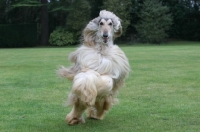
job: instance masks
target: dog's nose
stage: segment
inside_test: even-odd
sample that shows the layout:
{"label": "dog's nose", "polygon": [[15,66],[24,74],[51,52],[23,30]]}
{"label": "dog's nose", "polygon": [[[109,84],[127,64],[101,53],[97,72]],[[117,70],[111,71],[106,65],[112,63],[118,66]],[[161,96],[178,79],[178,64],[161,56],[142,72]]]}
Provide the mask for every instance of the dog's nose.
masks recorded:
{"label": "dog's nose", "polygon": [[103,37],[107,38],[108,36],[108,34],[103,34]]}

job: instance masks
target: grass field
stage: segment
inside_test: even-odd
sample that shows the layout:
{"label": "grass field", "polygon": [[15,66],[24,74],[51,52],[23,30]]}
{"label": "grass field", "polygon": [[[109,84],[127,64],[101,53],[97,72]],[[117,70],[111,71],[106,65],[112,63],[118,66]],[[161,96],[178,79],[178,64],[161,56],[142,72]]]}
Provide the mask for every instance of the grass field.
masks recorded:
{"label": "grass field", "polygon": [[76,48],[33,48],[11,49],[0,49],[0,131],[3,132],[87,132],[121,132],[168,132],[195,132],[200,131],[200,44],[184,42],[183,46],[181,43],[174,45],[171,44],[162,46],[150,45],[123,46],[122,48],[129,59],[132,71],[129,77],[126,81],[126,86],[120,90],[118,97],[119,97],[120,103],[114,106],[110,112],[106,115],[104,120],[100,121],[86,119],[86,124],[75,126],[68,126],[65,122],[65,116],[72,109],[65,106],[64,103],[70,90],[71,83],[63,79],[58,78],[55,72],[59,65],[63,65],[68,66],[67,55]]}

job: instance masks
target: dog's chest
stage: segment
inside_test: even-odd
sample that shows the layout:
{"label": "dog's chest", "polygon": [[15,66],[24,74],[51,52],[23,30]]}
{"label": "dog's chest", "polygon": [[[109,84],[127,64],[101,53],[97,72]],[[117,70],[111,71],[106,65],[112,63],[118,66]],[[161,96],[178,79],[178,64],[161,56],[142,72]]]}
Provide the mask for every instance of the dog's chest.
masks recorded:
{"label": "dog's chest", "polygon": [[84,47],[85,48],[80,48],[78,52],[77,61],[79,65],[82,70],[88,70],[86,69],[94,70],[101,74],[102,75],[110,75],[114,77],[119,75],[122,70],[123,67],[122,67],[126,62],[127,61],[125,55],[117,46],[113,46],[113,47],[103,50],[97,50],[92,48],[88,48]]}
{"label": "dog's chest", "polygon": [[80,55],[80,52],[79,55],[78,60],[80,65],[82,69],[91,69],[97,71],[101,74],[104,74],[109,73],[112,66],[112,55],[109,54],[109,52],[95,50],[93,49],[89,49],[87,50],[83,50]]}

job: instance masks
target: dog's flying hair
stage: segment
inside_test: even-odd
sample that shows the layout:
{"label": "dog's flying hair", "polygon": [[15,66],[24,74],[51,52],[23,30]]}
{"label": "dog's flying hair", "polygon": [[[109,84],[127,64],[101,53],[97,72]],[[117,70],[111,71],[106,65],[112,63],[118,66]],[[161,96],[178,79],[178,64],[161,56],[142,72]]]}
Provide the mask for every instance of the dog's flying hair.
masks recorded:
{"label": "dog's flying hair", "polygon": [[130,67],[128,59],[123,51],[114,43],[114,39],[122,34],[122,29],[121,22],[120,18],[113,13],[105,10],[99,12],[99,16],[89,22],[86,26],[83,31],[82,45],[73,52],[69,54],[69,59],[72,63],[71,67],[61,67],[57,72],[60,76],[68,79],[73,81],[72,84],[72,89],[69,95],[68,101],[68,105],[72,105],[73,107],[70,113],[66,117],[66,122],[70,125],[74,125],[86,122],[85,121],[83,115],[83,114],[86,109],[88,118],[102,120],[105,114],[112,106],[117,101],[116,96],[119,89],[124,86],[124,82],[130,71]]}

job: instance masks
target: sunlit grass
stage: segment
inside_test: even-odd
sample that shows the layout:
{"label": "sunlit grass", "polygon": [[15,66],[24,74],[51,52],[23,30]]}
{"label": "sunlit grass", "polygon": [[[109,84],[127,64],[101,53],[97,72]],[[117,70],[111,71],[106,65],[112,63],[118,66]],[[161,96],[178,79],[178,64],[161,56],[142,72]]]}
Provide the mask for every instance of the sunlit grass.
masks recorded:
{"label": "sunlit grass", "polygon": [[67,59],[67,54],[76,48],[35,48],[13,49],[0,49],[0,131],[18,132],[37,131],[79,132],[98,131],[96,132],[106,131],[113,132],[120,131],[129,132],[134,131],[138,132],[153,131],[172,131],[176,132],[193,131],[200,131],[200,45],[187,43],[184,42],[184,45],[178,44],[174,46],[170,44],[162,46],[145,46],[141,45],[133,46],[123,46],[122,48],[129,59],[132,70],[129,77],[126,81],[126,86],[119,91],[119,96],[120,103],[114,106],[110,112],[106,115],[104,120],[100,121],[86,119],[86,124],[71,127],[65,124],[65,116],[72,109],[64,106],[64,103],[70,90],[71,83],[56,76],[55,71],[59,65],[70,65]]}

